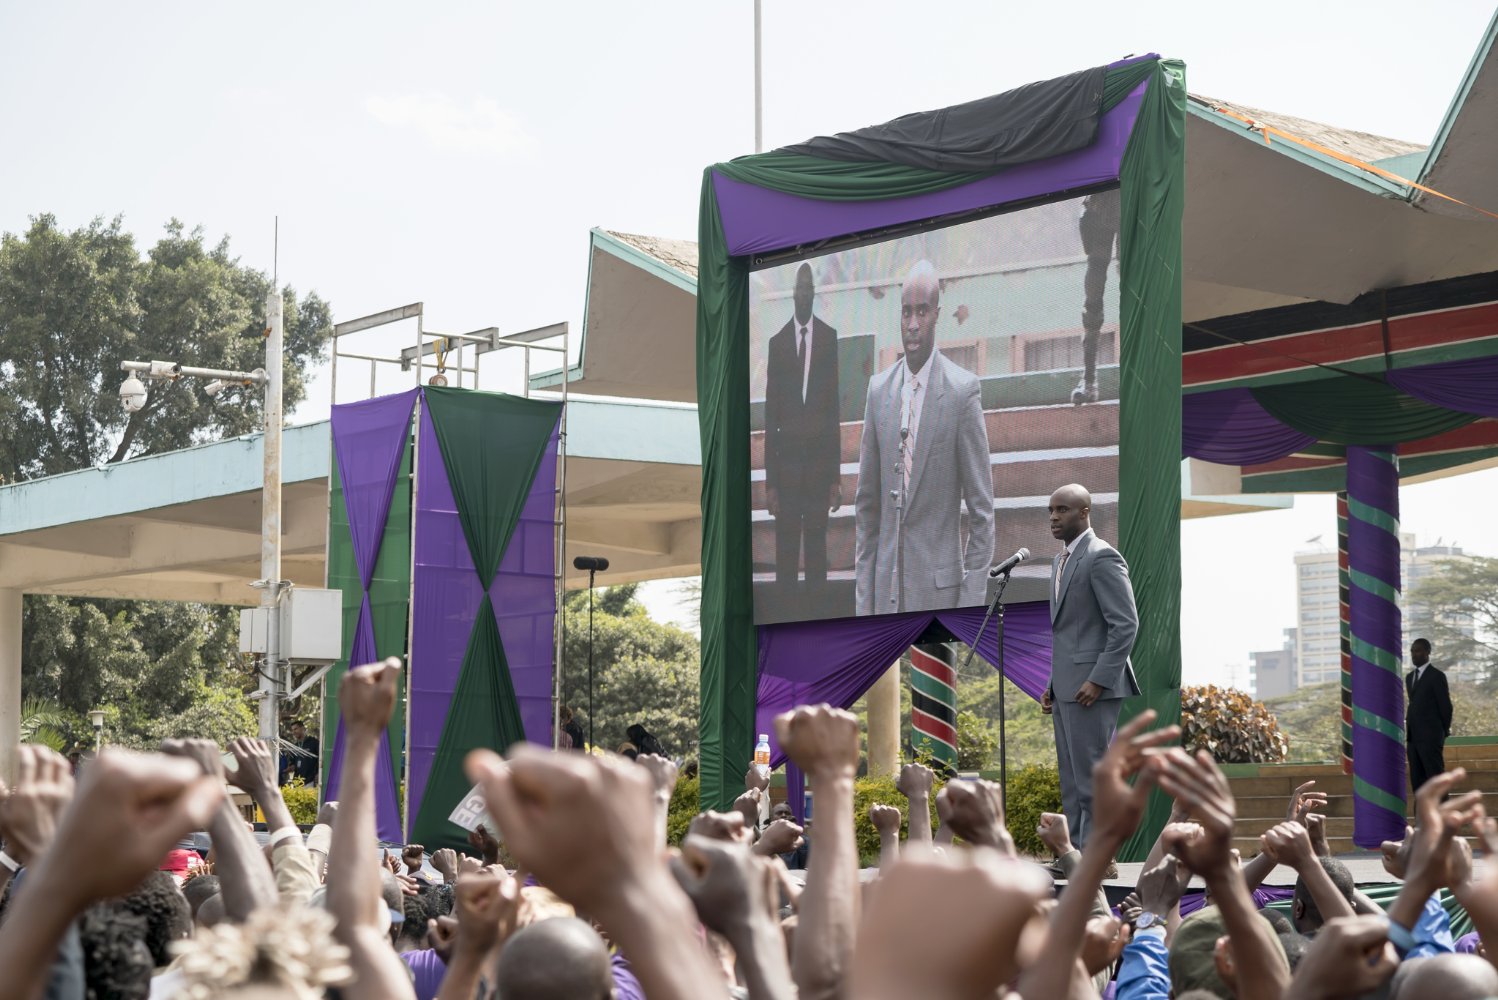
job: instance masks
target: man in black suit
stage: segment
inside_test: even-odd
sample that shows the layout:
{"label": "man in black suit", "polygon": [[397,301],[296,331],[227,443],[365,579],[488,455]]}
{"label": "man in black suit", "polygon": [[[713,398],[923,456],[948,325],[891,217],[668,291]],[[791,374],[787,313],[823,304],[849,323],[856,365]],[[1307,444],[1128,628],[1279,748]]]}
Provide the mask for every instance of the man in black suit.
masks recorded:
{"label": "man in black suit", "polygon": [[1416,638],[1410,646],[1410,658],[1414,669],[1406,676],[1407,706],[1406,712],[1408,761],[1412,788],[1416,790],[1428,779],[1444,772],[1444,741],[1450,734],[1453,711],[1447,679],[1444,673],[1429,663],[1431,643],[1423,638]]}
{"label": "man in black suit", "polygon": [[815,291],[811,265],[802,262],[796,276],[793,317],[768,343],[765,424],[765,480],[767,507],[776,524],[776,580],[786,592],[795,592],[804,542],[805,585],[808,592],[826,583],[828,565],[826,533],[829,512],[841,506],[839,385],[836,331],[813,314]]}

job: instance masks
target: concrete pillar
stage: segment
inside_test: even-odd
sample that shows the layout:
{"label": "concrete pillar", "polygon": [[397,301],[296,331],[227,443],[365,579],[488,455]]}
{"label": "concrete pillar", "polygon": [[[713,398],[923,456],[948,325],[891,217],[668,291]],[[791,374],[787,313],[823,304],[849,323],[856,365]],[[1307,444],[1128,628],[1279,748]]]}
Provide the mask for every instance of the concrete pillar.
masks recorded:
{"label": "concrete pillar", "polygon": [[870,774],[895,774],[900,766],[900,667],[898,661],[868,689],[866,698],[868,722],[868,770]]}
{"label": "concrete pillar", "polygon": [[16,590],[0,589],[0,774],[9,785],[15,782],[22,695],[22,593]]}

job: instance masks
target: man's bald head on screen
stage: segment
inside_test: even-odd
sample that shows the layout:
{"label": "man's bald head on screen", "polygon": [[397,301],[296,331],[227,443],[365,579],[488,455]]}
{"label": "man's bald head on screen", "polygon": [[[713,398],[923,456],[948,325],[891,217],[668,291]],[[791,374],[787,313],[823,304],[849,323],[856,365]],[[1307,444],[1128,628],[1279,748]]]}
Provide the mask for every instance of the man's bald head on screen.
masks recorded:
{"label": "man's bald head on screen", "polygon": [[934,349],[936,323],[939,316],[940,282],[934,267],[929,261],[921,260],[914,264],[904,280],[901,298],[901,340],[907,366],[911,372],[920,372]]}
{"label": "man's bald head on screen", "polygon": [[796,321],[800,324],[805,324],[811,319],[815,292],[813,271],[809,263],[802,262],[797,271],[793,300]]}

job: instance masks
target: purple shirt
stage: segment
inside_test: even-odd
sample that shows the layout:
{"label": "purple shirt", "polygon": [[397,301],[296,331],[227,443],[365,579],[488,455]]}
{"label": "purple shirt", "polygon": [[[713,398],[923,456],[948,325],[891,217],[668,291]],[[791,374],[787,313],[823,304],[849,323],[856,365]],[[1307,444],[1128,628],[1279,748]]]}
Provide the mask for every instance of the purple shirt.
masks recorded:
{"label": "purple shirt", "polygon": [[611,969],[615,992],[615,1000],[646,1000],[645,991],[634,974],[627,959],[617,951],[611,956]]}
{"label": "purple shirt", "polygon": [[414,989],[417,1000],[436,1000],[446,970],[445,964],[434,950],[426,949],[401,953],[400,957],[412,973]]}

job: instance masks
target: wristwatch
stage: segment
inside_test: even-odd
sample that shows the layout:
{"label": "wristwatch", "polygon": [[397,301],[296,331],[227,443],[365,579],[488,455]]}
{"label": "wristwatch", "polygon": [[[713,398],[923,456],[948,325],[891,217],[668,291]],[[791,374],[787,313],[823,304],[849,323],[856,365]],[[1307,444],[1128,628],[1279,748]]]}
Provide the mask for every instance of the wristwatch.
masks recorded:
{"label": "wristwatch", "polygon": [[1163,927],[1166,919],[1162,916],[1153,912],[1143,912],[1137,920],[1135,926],[1136,931],[1141,931],[1153,927]]}

